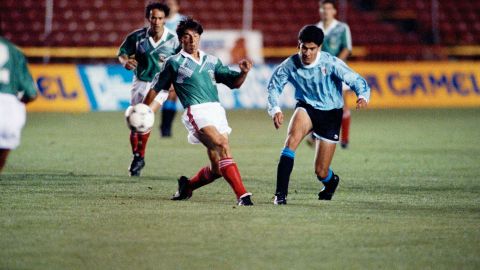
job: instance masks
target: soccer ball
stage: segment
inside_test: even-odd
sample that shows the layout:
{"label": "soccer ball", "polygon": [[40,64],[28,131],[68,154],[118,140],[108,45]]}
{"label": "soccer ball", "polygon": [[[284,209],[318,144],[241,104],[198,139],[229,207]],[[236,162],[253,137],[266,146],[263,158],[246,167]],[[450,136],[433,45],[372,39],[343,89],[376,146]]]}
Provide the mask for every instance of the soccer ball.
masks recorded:
{"label": "soccer ball", "polygon": [[126,122],[128,127],[134,132],[143,133],[147,132],[151,130],[154,124],[154,114],[151,108],[147,105],[141,103],[136,105],[128,107],[125,113]]}

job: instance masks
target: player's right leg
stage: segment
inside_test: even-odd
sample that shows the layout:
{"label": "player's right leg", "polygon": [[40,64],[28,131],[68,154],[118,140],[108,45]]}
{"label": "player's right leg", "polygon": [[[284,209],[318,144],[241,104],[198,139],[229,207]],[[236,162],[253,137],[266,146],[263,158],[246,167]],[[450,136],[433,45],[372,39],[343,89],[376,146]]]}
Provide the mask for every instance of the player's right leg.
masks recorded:
{"label": "player's right leg", "polygon": [[6,161],[8,157],[8,155],[10,151],[10,149],[0,149],[0,173],[1,173],[3,168],[6,163]]}
{"label": "player's right leg", "polygon": [[160,130],[162,138],[163,137],[171,137],[173,120],[174,120],[177,109],[176,106],[177,96],[175,92],[172,87],[169,92],[169,95],[167,99],[164,103],[162,107],[161,116]]}
{"label": "player's right leg", "polygon": [[286,198],[288,194],[288,188],[290,177],[294,164],[295,152],[298,146],[306,135],[309,134],[312,128],[312,122],[305,108],[296,106],[297,107],[290,121],[284,148],[282,150],[277,168],[277,178],[275,195],[274,204],[286,204]]}

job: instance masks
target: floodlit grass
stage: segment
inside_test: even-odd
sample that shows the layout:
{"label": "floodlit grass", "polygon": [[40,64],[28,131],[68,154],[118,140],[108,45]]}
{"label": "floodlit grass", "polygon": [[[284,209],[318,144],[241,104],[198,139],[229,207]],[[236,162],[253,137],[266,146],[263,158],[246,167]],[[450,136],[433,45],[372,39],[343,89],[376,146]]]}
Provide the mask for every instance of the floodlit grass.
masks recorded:
{"label": "floodlit grass", "polygon": [[480,109],[464,109],[460,110],[370,110],[353,113],[350,149],[337,149],[332,168],[341,178],[339,189],[332,202],[318,201],[316,196],[321,186],[313,174],[313,150],[303,144],[297,151],[287,207],[272,206],[277,161],[286,133],[286,125],[276,132],[265,111],[228,111],[232,128],[231,147],[248,190],[254,193],[254,207],[236,207],[234,194],[222,179],[197,191],[189,201],[175,202],[168,200],[176,189],[176,178],[181,175],[191,176],[207,163],[206,152],[202,146],[190,146],[186,140],[186,132],[176,116],[173,139],[159,139],[157,130],[152,134],[147,150],[146,165],[141,178],[129,178],[126,171],[130,161],[128,134],[121,112],[109,113],[65,114],[41,113],[30,114],[24,131],[22,145],[12,153],[0,181],[0,269],[379,269],[480,269]]}

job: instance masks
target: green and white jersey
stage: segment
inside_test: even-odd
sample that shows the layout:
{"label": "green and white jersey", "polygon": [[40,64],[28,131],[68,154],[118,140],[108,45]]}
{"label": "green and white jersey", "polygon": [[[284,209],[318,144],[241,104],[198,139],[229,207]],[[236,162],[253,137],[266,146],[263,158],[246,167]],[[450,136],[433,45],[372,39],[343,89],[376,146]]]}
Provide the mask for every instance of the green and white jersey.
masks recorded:
{"label": "green and white jersey", "polygon": [[152,84],[154,89],[157,93],[162,90],[168,90],[172,82],[177,95],[184,108],[194,105],[210,102],[219,102],[217,83],[222,83],[233,89],[233,83],[240,74],[240,72],[234,71],[223,65],[221,61],[216,57],[200,51],[200,61],[198,61],[189,54],[182,50],[179,54],[173,56],[168,59],[162,71],[157,75]]}
{"label": "green and white jersey", "polygon": [[135,31],[128,35],[126,39],[123,42],[119,49],[118,56],[122,55],[126,55],[130,57],[134,55],[135,58],[138,63],[137,67],[134,71],[135,76],[140,80],[148,82],[151,82],[155,76],[160,70],[168,57],[179,52],[181,48],[179,41],[176,35],[164,27],[164,33],[158,42],[155,42],[149,34],[149,28],[146,27]]}
{"label": "green and white jersey", "polygon": [[20,98],[24,96],[30,99],[35,97],[37,93],[33,79],[28,69],[26,59],[19,49],[15,47],[12,43],[0,36],[0,93],[5,93],[14,95]]}
{"label": "green and white jersey", "polygon": [[346,48],[350,51],[352,51],[352,42],[351,35],[349,27],[346,23],[341,22],[335,19],[326,30],[324,26],[323,21],[320,21],[316,26],[323,30],[325,36],[322,48],[322,51],[325,51],[337,57],[343,49]]}

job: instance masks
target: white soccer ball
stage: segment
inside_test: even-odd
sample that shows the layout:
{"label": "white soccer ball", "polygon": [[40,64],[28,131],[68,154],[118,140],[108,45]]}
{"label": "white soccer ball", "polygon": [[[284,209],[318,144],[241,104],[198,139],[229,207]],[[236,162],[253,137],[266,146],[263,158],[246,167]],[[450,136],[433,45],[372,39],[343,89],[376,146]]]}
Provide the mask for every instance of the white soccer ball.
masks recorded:
{"label": "white soccer ball", "polygon": [[127,125],[132,131],[136,132],[143,133],[147,132],[151,130],[154,124],[154,114],[151,108],[147,105],[141,103],[136,105],[127,107],[125,114]]}

